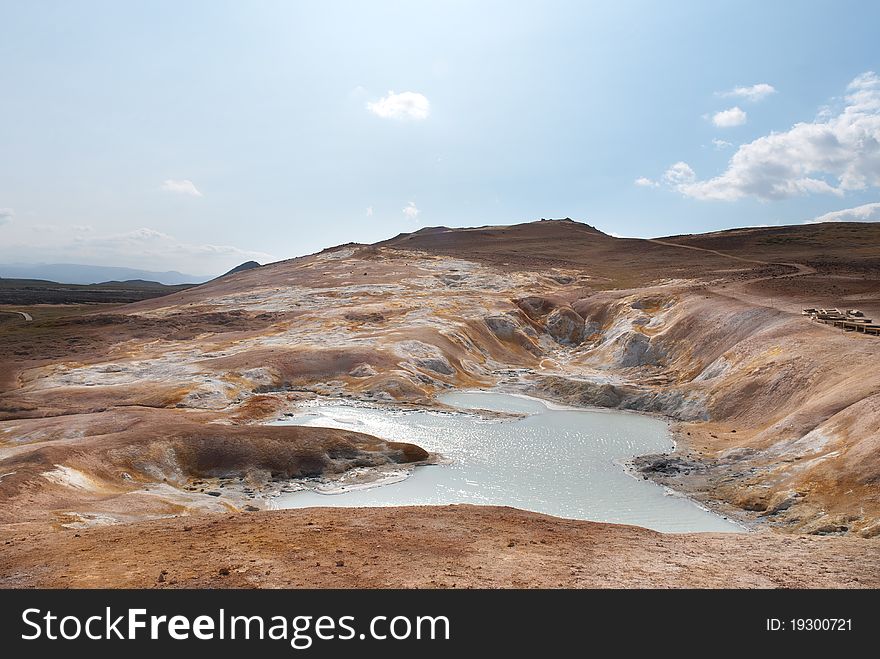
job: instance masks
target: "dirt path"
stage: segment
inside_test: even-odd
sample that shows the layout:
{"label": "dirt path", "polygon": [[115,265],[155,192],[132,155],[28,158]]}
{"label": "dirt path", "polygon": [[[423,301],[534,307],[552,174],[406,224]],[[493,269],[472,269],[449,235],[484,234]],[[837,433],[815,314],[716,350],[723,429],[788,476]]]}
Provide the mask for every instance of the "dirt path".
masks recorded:
{"label": "dirt path", "polygon": [[880,541],[854,538],[791,536],[769,533],[731,534],[662,534],[641,528],[562,519],[508,508],[463,506],[354,509],[322,508],[235,514],[208,514],[73,531],[26,530],[22,525],[0,526],[0,587],[184,587],[245,588],[262,587],[407,588],[596,587],[744,587],[749,588],[880,587]]}
{"label": "dirt path", "polygon": [[[780,275],[786,277],[813,274],[817,271],[813,268],[803,264],[791,262],[772,262],[746,258],[726,253],[716,250],[689,245],[685,245],[657,239],[648,239],[648,242],[674,247],[710,253],[727,258],[743,262],[765,265],[780,265],[795,268],[798,272],[785,275]],[[750,280],[750,283],[775,278],[776,276]]]}
{"label": "dirt path", "polygon": [[658,239],[647,239],[647,242],[673,247],[711,253],[720,256],[744,262],[765,265],[772,265],[769,262],[746,258],[728,254],[720,251],[689,245],[685,245]]}
{"label": "dirt path", "polygon": [[[729,254],[716,250],[655,239],[647,240],[658,244],[709,253],[742,262],[751,263],[768,266],[774,265],[794,268],[795,272],[778,275],[771,275],[748,279],[741,282],[726,284],[714,289],[714,293],[721,296],[759,306],[782,310],[773,297],[767,299],[745,292],[746,287],[760,282],[783,278],[787,279],[816,274],[816,269],[804,264],[793,262],[781,262],[756,260]],[[799,314],[800,310],[793,307],[786,310],[788,313]]]}

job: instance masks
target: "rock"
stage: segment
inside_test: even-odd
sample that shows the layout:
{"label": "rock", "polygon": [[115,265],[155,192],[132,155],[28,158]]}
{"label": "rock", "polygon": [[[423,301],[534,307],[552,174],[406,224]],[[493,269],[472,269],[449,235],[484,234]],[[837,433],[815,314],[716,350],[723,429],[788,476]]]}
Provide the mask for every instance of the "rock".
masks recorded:
{"label": "rock", "polygon": [[620,404],[620,408],[638,411],[660,413],[679,420],[693,421],[710,419],[706,404],[705,395],[698,392],[686,394],[683,392],[670,389],[658,391],[647,391],[640,393],[628,392],[625,400]]}
{"label": "rock", "polygon": [[799,499],[803,497],[801,493],[794,491],[777,492],[770,500],[766,511],[764,511],[763,515],[772,515],[786,510],[792,506]]}
{"label": "rock", "polygon": [[663,456],[648,456],[641,456],[633,460],[633,464],[638,468],[640,472],[648,474],[658,474],[671,476],[683,473],[687,474],[700,468],[698,464],[679,457]]}
{"label": "rock", "polygon": [[446,375],[453,375],[455,371],[446,359],[442,357],[422,359],[417,361],[417,365],[439,374]]}
{"label": "rock", "polygon": [[388,442],[389,448],[395,451],[399,451],[399,456],[395,461],[399,463],[405,463],[418,462],[427,460],[431,455],[423,448],[414,444],[402,442]]}
{"label": "rock", "polygon": [[438,276],[438,278],[441,282],[447,286],[452,287],[460,287],[465,279],[467,278],[463,275],[459,274],[447,274]]}
{"label": "rock", "polygon": [[498,338],[502,340],[509,340],[522,332],[517,325],[510,317],[500,315],[496,316],[485,317],[484,321],[490,331]]}
{"label": "rock", "polygon": [[385,321],[385,316],[379,312],[349,312],[344,315],[344,318],[352,322],[361,323],[380,323]]}
{"label": "rock", "polygon": [[560,300],[539,296],[528,296],[526,297],[517,299],[513,302],[532,320],[539,320],[560,306],[565,304]]}
{"label": "rock", "polygon": [[539,392],[575,405],[586,407],[592,406],[614,408],[621,406],[632,393],[625,387],[606,382],[602,383],[584,380],[575,380],[557,376],[542,377],[536,389]]}
{"label": "rock", "polygon": [[541,351],[526,334],[515,321],[512,317],[503,315],[484,317],[484,322],[493,335],[502,342],[514,344],[522,348],[535,355],[539,355]]}
{"label": "rock", "polygon": [[880,536],[880,522],[876,522],[873,524],[865,527],[860,530],[858,534],[860,537],[867,538],[872,538]]}
{"label": "rock", "polygon": [[226,567],[221,567],[218,572],[222,576],[228,576],[230,573],[230,568]]}
{"label": "rock", "polygon": [[417,399],[423,395],[423,393],[417,382],[413,378],[397,373],[390,374],[381,376],[372,381],[370,388],[366,393],[371,393],[373,398],[376,400],[391,402],[395,400],[412,400]]}
{"label": "rock", "polygon": [[821,525],[809,531],[810,535],[840,535],[846,533],[849,529],[849,527],[845,525],[831,523]]}
{"label": "rock", "polygon": [[349,376],[359,378],[364,378],[373,376],[377,374],[377,372],[371,365],[366,363],[363,363],[358,365],[349,372]]}
{"label": "rock", "polygon": [[672,300],[662,296],[648,296],[630,303],[631,308],[637,310],[654,309],[658,309],[671,304]]}
{"label": "rock", "polygon": [[638,332],[629,332],[622,334],[617,340],[616,361],[618,367],[630,367],[646,365],[656,365],[662,355],[660,351],[653,346],[649,337]]}
{"label": "rock", "polygon": [[222,493],[218,491],[207,491],[206,494],[210,496],[216,497],[220,497]]}
{"label": "rock", "polygon": [[345,566],[344,560],[337,560],[335,564],[337,568],[338,567],[344,567],[344,564]]}
{"label": "rock", "polygon": [[573,309],[566,307],[556,309],[550,313],[547,319],[547,332],[559,343],[574,346],[578,345],[583,341],[585,328],[585,320]]}
{"label": "rock", "polygon": [[400,341],[397,345],[397,352],[406,357],[408,362],[420,368],[444,375],[453,375],[455,370],[439,347],[417,340]]}

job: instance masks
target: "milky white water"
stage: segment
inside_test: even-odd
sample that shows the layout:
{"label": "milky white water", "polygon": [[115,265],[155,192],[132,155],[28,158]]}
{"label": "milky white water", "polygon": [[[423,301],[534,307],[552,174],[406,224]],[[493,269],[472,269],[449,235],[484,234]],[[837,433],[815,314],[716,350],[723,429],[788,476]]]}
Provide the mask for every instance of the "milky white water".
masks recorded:
{"label": "milky white water", "polygon": [[389,506],[464,503],[511,506],[562,517],[638,525],[665,532],[741,531],[745,529],[654,483],[628,475],[620,462],[637,455],[670,451],[673,446],[665,421],[633,413],[555,408],[538,399],[491,392],[458,392],[442,395],[440,401],[461,409],[479,409],[526,414],[524,418],[489,420],[470,413],[453,414],[424,411],[399,411],[324,402],[277,423],[351,429],[389,440],[410,442],[449,458],[450,464],[416,467],[405,480],[374,487],[329,494],[307,491],[284,494],[273,500],[273,507],[294,508],[317,506]]}

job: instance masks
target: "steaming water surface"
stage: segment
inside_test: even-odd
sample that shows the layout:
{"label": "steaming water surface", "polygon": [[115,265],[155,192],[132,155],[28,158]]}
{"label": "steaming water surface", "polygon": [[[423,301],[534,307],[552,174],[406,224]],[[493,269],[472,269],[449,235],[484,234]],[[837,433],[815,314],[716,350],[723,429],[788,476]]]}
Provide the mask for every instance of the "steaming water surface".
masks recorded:
{"label": "steaming water surface", "polygon": [[636,455],[669,451],[674,447],[665,422],[647,416],[619,412],[553,408],[538,399],[491,392],[458,392],[441,395],[440,401],[463,410],[478,409],[526,414],[514,419],[485,419],[473,414],[447,414],[424,411],[396,411],[336,403],[315,405],[302,413],[277,423],[351,429],[389,440],[411,442],[451,460],[450,464],[416,467],[405,480],[370,488],[329,494],[306,491],[285,494],[273,500],[274,507],[293,508],[316,506],[389,506],[464,503],[511,506],[562,517],[638,525],[665,532],[737,532],[745,529],[651,482],[631,477],[620,462]]}

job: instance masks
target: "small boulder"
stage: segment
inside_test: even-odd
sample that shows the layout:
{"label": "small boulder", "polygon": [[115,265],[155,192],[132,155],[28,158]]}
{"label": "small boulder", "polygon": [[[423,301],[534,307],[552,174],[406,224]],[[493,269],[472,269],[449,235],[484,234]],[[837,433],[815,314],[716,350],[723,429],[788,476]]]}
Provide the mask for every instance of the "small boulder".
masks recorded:
{"label": "small boulder", "polygon": [[584,340],[585,324],[584,318],[572,309],[567,307],[562,307],[556,309],[549,314],[546,325],[548,333],[560,344],[574,346],[578,345]]}

